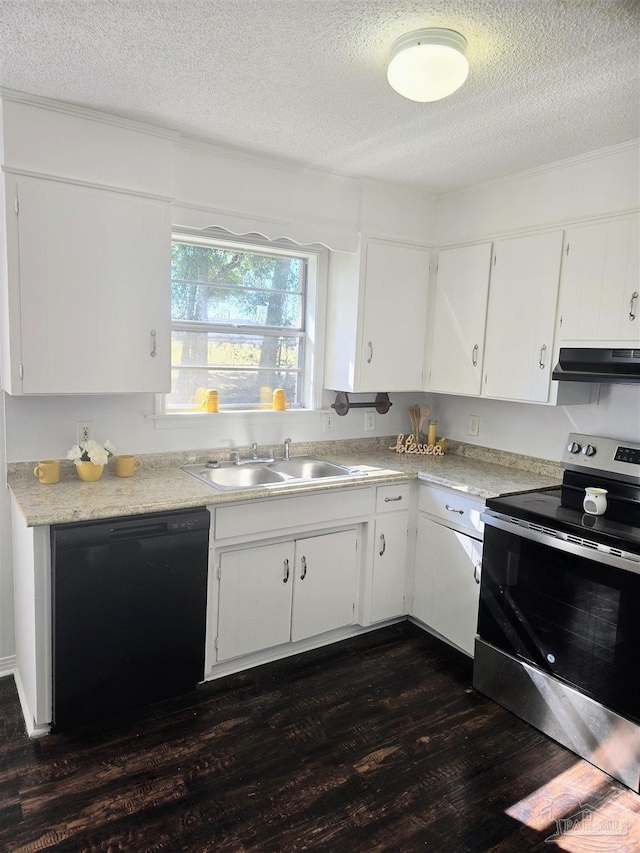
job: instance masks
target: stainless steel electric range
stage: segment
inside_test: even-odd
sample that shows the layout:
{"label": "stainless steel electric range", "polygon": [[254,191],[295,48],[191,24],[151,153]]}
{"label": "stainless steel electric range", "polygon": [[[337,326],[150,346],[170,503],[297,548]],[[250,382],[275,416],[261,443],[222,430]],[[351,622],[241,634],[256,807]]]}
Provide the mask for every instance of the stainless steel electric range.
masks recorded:
{"label": "stainless steel electric range", "polygon": [[[640,787],[640,444],[571,433],[562,457],[564,474],[561,488],[487,500],[478,626],[474,670],[474,687],[637,792]],[[606,489],[606,510],[598,516],[585,511],[586,488]],[[586,507],[593,512],[602,508],[587,499]]]}

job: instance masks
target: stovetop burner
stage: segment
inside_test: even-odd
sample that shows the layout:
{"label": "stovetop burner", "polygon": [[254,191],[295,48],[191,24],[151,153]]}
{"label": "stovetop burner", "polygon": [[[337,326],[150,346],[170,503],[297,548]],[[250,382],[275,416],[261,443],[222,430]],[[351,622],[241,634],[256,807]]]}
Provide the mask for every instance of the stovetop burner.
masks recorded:
{"label": "stovetop burner", "polygon": [[[558,530],[615,548],[640,554],[640,444],[572,433],[569,437],[562,459],[564,474],[561,488],[491,499],[487,501],[487,509],[551,529]],[[597,516],[584,513],[583,502],[587,486],[607,489],[607,508],[604,515]]]}
{"label": "stovetop burner", "polygon": [[613,520],[604,515],[600,516],[588,515],[580,510],[562,505],[561,498],[562,492],[559,488],[549,490],[495,498],[487,500],[487,509],[545,527],[576,535],[588,540],[599,542],[613,548],[640,554],[640,527]]}

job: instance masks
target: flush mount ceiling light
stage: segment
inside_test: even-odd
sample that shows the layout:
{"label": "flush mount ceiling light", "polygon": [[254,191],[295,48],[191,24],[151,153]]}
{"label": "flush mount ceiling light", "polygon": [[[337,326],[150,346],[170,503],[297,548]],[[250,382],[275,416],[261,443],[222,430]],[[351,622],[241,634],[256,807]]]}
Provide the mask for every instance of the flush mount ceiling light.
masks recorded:
{"label": "flush mount ceiling light", "polygon": [[406,98],[419,102],[429,102],[438,100],[455,92],[466,80],[469,69],[466,53],[467,41],[460,33],[448,29],[430,28],[415,31],[402,36],[395,41],[392,48],[392,56],[387,72],[388,80],[393,89]]}

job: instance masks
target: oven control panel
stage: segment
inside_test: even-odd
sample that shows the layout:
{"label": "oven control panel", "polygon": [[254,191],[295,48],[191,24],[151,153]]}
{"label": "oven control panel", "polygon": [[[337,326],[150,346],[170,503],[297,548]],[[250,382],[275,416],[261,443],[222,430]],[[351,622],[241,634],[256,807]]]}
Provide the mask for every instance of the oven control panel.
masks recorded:
{"label": "oven control panel", "polygon": [[640,449],[634,447],[630,447],[619,445],[614,457],[614,461],[627,462],[636,465],[640,465]]}
{"label": "oven control panel", "polygon": [[575,471],[600,473],[606,476],[619,478],[623,481],[640,485],[640,444],[632,442],[575,433],[570,433],[564,448],[561,462],[563,468]]}

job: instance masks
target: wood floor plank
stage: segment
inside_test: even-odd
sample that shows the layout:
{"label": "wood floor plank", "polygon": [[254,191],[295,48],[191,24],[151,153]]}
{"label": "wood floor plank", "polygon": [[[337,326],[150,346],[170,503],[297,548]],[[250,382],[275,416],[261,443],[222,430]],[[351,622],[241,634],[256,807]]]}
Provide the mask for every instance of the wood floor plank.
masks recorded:
{"label": "wood floor plank", "polygon": [[[607,819],[622,852],[640,851],[640,798],[472,689],[472,662],[408,622],[207,684],[195,693],[95,727],[29,740],[25,735],[13,680],[0,680],[0,850],[7,853],[180,853],[392,853],[432,850],[441,853],[516,853],[548,851],[556,846],[549,838],[578,804]],[[572,837],[562,835],[563,849],[584,853],[589,848],[577,827]]]}

